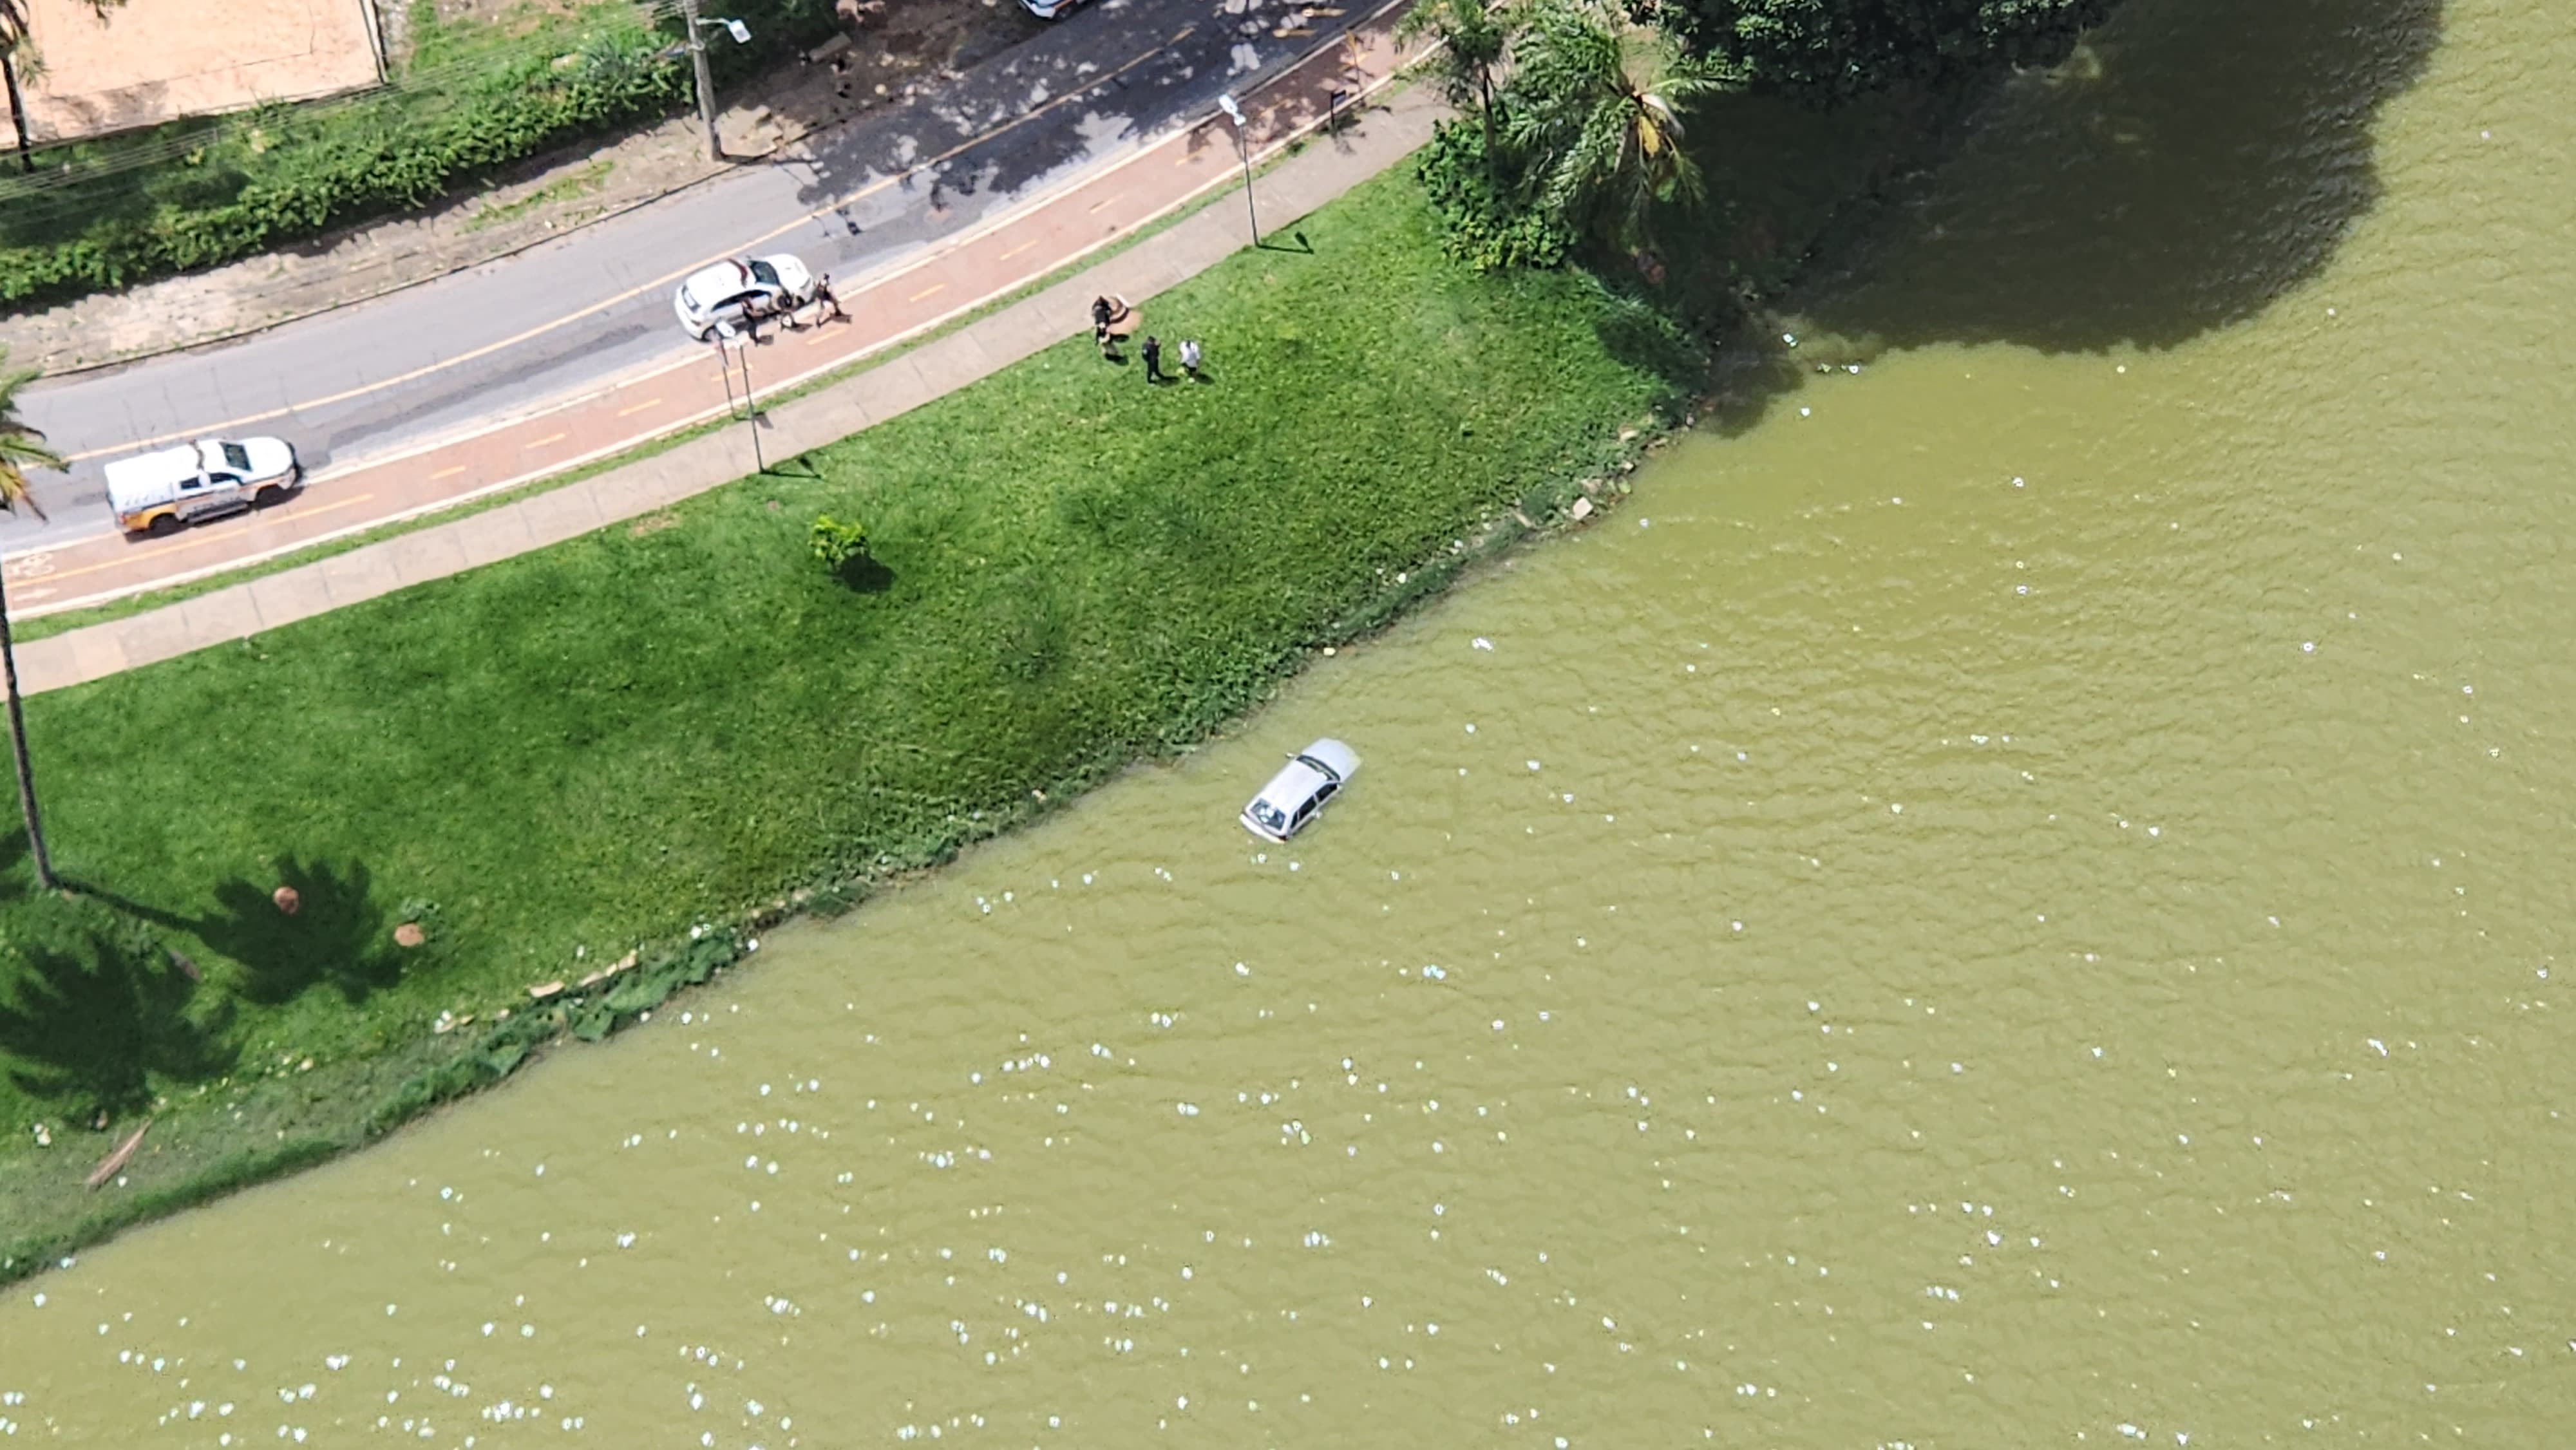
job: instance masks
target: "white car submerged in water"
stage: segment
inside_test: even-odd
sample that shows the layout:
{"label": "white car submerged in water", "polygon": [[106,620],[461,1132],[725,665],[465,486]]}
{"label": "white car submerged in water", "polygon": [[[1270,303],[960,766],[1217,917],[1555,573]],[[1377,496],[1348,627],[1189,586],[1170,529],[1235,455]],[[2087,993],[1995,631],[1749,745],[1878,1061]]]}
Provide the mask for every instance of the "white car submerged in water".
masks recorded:
{"label": "white car submerged in water", "polygon": [[1289,763],[1280,769],[1244,809],[1240,818],[1248,830],[1266,839],[1284,842],[1305,826],[1356,772],[1360,760],[1351,748],[1338,740],[1324,737],[1288,759]]}

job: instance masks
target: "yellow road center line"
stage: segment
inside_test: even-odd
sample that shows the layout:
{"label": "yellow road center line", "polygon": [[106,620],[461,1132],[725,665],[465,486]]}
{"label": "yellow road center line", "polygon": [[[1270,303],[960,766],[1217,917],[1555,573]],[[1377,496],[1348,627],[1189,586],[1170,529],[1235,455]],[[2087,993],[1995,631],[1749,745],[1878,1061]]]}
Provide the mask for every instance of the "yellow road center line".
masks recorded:
{"label": "yellow road center line", "polygon": [[568,435],[562,431],[523,445],[526,449],[540,448],[561,441]]}
{"label": "yellow road center line", "polygon": [[943,282],[933,284],[926,289],[910,296],[907,300],[913,302],[921,301],[945,289],[947,284]]}
{"label": "yellow road center line", "polygon": [[1104,208],[1123,198],[1125,193],[1121,191],[1110,196],[1092,205],[1087,209],[1089,213],[1095,214]]}
{"label": "yellow road center line", "polygon": [[1195,25],[1182,27],[1169,42],[1145,51],[1127,63],[1037,107],[1010,122],[966,140],[899,173],[888,176],[831,201],[733,249],[691,263],[591,305],[519,333],[390,378],[278,408],[66,456],[68,461],[78,461],[228,430],[354,399],[419,379],[492,354],[602,312],[677,281],[702,268],[763,246],[839,209],[903,183],[966,152],[1021,127],[1063,105],[1087,97],[1100,86],[1151,61],[1195,31]]}
{"label": "yellow road center line", "polygon": [[466,465],[455,465],[431,474],[430,479],[434,481],[466,472]]}
{"label": "yellow road center line", "polygon": [[618,411],[616,416],[625,417],[659,405],[663,401],[659,396]]}
{"label": "yellow road center line", "polygon": [[[366,502],[374,498],[372,493],[354,495],[315,507],[277,516],[276,522],[283,523],[303,519]],[[192,549],[229,541],[231,536],[229,532],[204,534],[161,546],[152,551],[156,558]],[[120,558],[60,571],[44,576],[48,581],[69,578],[125,566],[131,559]]]}
{"label": "yellow road center line", "polygon": [[1000,254],[997,260],[1006,261],[1036,246],[1038,239],[1032,239],[1008,250]]}

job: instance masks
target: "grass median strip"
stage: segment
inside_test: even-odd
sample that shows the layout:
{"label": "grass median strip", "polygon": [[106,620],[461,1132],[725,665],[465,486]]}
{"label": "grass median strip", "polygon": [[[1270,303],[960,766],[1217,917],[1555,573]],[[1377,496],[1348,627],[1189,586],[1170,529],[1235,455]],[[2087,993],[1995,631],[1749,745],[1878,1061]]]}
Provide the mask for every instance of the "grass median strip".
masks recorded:
{"label": "grass median strip", "polygon": [[[691,926],[742,921],[793,896],[933,863],[1136,760],[1185,748],[1255,704],[1314,647],[1369,631],[1455,573],[1465,538],[1511,538],[1635,446],[1622,429],[1676,396],[1692,361],[1661,321],[1572,274],[1481,278],[1447,263],[1409,177],[1384,176],[1303,223],[1313,253],[1245,252],[1153,302],[1158,331],[1205,341],[1206,380],[1153,385],[1077,338],[902,418],[656,515],[243,641],[29,702],[56,864],[94,894],[74,902],[35,892],[14,832],[1,923],[0,1219],[13,1227],[2,1277],[120,1220],[356,1142],[453,1085],[506,1071],[538,1036],[599,1026],[598,1009],[533,1002],[530,987],[592,975],[644,948],[644,966],[610,983],[630,1011],[714,966]],[[834,575],[808,554],[818,513],[863,522],[871,553]],[[146,1111],[157,1126],[119,1179],[93,1197],[81,1180]]]}

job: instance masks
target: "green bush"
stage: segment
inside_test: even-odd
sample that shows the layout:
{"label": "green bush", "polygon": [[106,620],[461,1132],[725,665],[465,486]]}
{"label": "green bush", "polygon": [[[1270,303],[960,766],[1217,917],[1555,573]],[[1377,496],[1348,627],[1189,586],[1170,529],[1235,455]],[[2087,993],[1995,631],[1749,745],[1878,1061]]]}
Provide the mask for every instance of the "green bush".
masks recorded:
{"label": "green bush", "polygon": [[1443,226],[1443,249],[1453,258],[1485,272],[1516,267],[1547,269],[1563,265],[1576,237],[1560,216],[1523,195],[1509,174],[1510,163],[1489,167],[1482,128],[1470,120],[1442,122],[1416,160],[1417,175]]}
{"label": "green bush", "polygon": [[813,521],[809,536],[811,553],[831,572],[838,573],[867,555],[868,537],[863,525],[854,521],[842,521],[828,514],[819,514]]}

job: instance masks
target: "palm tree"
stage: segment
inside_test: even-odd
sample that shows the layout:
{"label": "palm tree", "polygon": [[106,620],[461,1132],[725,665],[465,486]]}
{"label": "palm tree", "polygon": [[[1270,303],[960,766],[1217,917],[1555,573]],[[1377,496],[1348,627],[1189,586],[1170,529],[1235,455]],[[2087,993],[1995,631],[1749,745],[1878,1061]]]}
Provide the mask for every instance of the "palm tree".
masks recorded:
{"label": "palm tree", "polygon": [[[11,374],[6,369],[6,348],[0,348],[0,506],[14,514],[22,504],[41,520],[47,517],[31,492],[24,470],[31,465],[61,470],[67,462],[44,444],[44,435],[17,418],[16,397],[19,388],[40,374],[34,369]],[[57,887],[44,840],[27,748],[18,678],[8,620],[4,581],[0,583],[0,677],[5,677],[6,705],[15,770],[33,862],[40,886],[49,890]]]}
{"label": "palm tree", "polygon": [[1510,45],[1511,31],[1499,7],[1484,0],[1420,0],[1397,27],[1398,40],[1410,42],[1428,35],[1438,46],[1430,61],[1447,100],[1462,109],[1472,101],[1482,121],[1488,168],[1496,163],[1497,123],[1494,106],[1494,75]]}
{"label": "palm tree", "polygon": [[1601,224],[1620,245],[1636,245],[1652,203],[1701,194],[1700,173],[1682,147],[1685,111],[1694,101],[1727,85],[1726,74],[1713,62],[1688,57],[1660,28],[1634,23],[1599,0],[1542,0],[1531,8],[1526,29],[1516,43],[1515,91],[1527,98],[1507,116],[1514,142],[1534,158],[1534,180],[1541,202],[1572,222]]}

